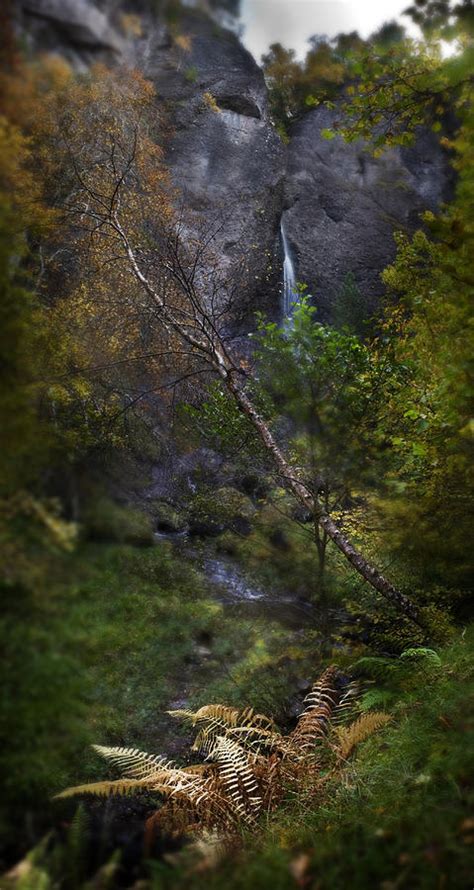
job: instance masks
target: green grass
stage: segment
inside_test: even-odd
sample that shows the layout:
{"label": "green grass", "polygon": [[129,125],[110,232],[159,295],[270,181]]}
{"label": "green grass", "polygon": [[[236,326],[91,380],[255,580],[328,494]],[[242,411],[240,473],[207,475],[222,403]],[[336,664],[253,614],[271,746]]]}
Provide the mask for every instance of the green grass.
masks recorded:
{"label": "green grass", "polygon": [[157,747],[157,717],[171,696],[186,659],[192,656],[199,633],[208,632],[219,615],[221,607],[206,597],[200,577],[189,564],[175,559],[167,546],[144,550],[124,546],[87,544],[71,556],[53,560],[41,574],[34,590],[7,587],[4,591],[4,616],[0,632],[5,650],[1,721],[6,743],[2,759],[6,779],[0,817],[1,837],[21,848],[21,840],[32,841],[54,815],[49,797],[65,785],[98,775],[103,768],[89,752],[91,742],[139,745]]}

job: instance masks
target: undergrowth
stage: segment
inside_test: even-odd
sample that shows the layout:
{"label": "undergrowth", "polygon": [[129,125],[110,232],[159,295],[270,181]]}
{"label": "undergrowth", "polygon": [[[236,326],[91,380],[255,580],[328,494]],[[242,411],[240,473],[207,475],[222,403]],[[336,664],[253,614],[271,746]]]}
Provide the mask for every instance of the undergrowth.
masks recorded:
{"label": "undergrowth", "polygon": [[[269,887],[285,890],[300,885],[326,890],[348,887],[364,890],[368,887],[379,887],[383,890],[449,888],[469,888],[472,884],[474,821],[471,814],[474,801],[474,714],[473,710],[474,672],[472,664],[474,633],[472,628],[442,653],[440,669],[427,673],[425,665],[413,676],[410,689],[400,693],[392,709],[393,721],[380,736],[375,735],[365,742],[341,774],[328,781],[321,795],[292,798],[264,828],[258,838],[248,836],[245,850],[206,874],[206,886],[215,890],[225,888],[265,890]],[[152,890],[164,890],[170,875],[161,864],[156,866]],[[199,887],[203,878],[198,872],[176,879],[176,886]]]}
{"label": "undergrowth", "polygon": [[[265,613],[260,615],[221,606],[203,575],[185,558],[165,542],[153,548],[86,542],[73,552],[44,561],[30,586],[6,586],[2,592],[5,609],[0,631],[4,644],[2,705],[0,711],[3,786],[0,819],[3,868],[36,844],[49,827],[58,822],[58,807],[51,804],[51,796],[66,785],[100,778],[100,765],[90,749],[93,742],[115,745],[127,744],[153,750],[157,747],[170,756],[178,755],[186,744],[186,732],[161,712],[183,698],[194,708],[210,697],[238,705],[242,702],[280,717],[298,678],[316,669],[311,632],[295,640]],[[71,807],[59,817],[68,822],[75,811]]]}
{"label": "undergrowth", "polygon": [[0,814],[0,826],[7,852],[11,844],[16,850],[35,841],[52,816],[49,797],[63,782],[73,780],[80,773],[92,776],[96,767],[91,756],[82,754],[100,733],[101,738],[119,741],[124,735],[146,744],[156,732],[156,708],[166,703],[173,689],[173,679],[182,669],[183,661],[193,650],[197,634],[207,632],[219,612],[219,606],[205,598],[199,575],[184,563],[177,562],[165,547],[139,551],[131,547],[88,544],[63,559],[54,559],[39,573],[35,587],[4,587],[3,596],[9,602],[2,622],[1,637],[5,642],[3,670],[4,695],[1,708],[3,793]]}
{"label": "undergrowth", "polygon": [[[407,656],[394,670],[384,669],[379,659],[359,659],[358,674],[367,677],[376,670],[378,689],[392,692],[389,723],[373,716],[374,727],[354,724],[340,736],[334,749],[337,757],[319,783],[312,782],[280,799],[278,809],[261,817],[257,826],[242,827],[239,837],[229,844],[210,831],[200,839],[141,865],[140,890],[197,890],[205,885],[209,889],[293,890],[295,886],[334,890],[348,886],[361,890],[371,886],[387,890],[427,890],[433,888],[466,888],[471,887],[474,837],[473,804],[474,716],[472,707],[474,631],[471,627],[437,655],[429,651]],[[120,866],[121,851],[117,851],[88,885],[75,880],[70,887],[136,886],[137,873],[128,883]],[[33,865],[22,880],[11,885],[20,890],[34,890],[30,880],[41,878],[44,890],[56,888],[51,871],[51,856],[39,849],[29,857]],[[84,817],[78,812],[59,860],[66,858]],[[372,735],[373,729],[383,725],[383,733]]]}

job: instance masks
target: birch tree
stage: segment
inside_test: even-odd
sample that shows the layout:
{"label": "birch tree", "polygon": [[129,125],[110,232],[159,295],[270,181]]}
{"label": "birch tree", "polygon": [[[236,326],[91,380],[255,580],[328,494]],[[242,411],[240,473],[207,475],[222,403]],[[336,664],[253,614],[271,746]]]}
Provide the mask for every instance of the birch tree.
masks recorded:
{"label": "birch tree", "polygon": [[[171,187],[161,151],[157,146],[157,113],[151,86],[137,74],[117,75],[102,71],[89,80],[69,87],[69,94],[54,102],[50,111],[56,151],[66,172],[68,191],[60,200],[74,250],[94,266],[103,299],[121,320],[129,314],[139,317],[146,330],[147,354],[159,352],[162,342],[178,364],[186,360],[186,376],[212,375],[220,380],[229,398],[251,425],[282,483],[300,505],[311,512],[321,529],[359,575],[399,611],[418,624],[423,624],[417,605],[362,555],[334,520],[302,471],[293,465],[252,397],[252,377],[229,336],[229,319],[238,286],[243,284],[235,270],[221,269],[214,248],[218,228],[196,234],[185,214],[174,211],[178,199]],[[113,293],[104,292],[110,279],[114,281]]]}

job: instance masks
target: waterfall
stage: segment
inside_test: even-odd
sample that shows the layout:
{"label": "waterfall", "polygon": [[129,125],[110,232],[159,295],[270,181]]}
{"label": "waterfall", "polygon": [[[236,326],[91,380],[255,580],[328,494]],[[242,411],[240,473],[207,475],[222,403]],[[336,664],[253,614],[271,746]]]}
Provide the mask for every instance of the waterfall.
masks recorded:
{"label": "waterfall", "polygon": [[291,318],[293,310],[292,304],[297,300],[297,296],[295,292],[296,286],[296,277],[294,265],[291,255],[288,241],[285,229],[284,218],[282,215],[281,224],[281,237],[284,257],[283,272],[283,313],[285,318]]}

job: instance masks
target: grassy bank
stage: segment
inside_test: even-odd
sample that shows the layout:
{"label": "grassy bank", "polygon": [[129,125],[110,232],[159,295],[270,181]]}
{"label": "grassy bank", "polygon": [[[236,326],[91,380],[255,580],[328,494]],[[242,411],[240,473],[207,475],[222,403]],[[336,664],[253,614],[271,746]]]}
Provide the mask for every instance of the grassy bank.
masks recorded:
{"label": "grassy bank", "polygon": [[[204,885],[211,890],[243,890],[250,887],[254,890],[292,890],[296,887],[330,890],[378,888],[385,890],[431,890],[435,888],[466,889],[472,885],[474,830],[472,811],[474,800],[474,748],[473,669],[474,631],[473,627],[440,653],[440,663],[430,668],[420,665],[404,677],[403,690],[390,708],[392,722],[381,732],[362,743],[346,763],[329,772],[319,790],[287,798],[274,814],[260,821],[259,830],[242,837],[244,843],[217,860],[211,846],[203,844],[197,857],[185,849],[137,866],[133,873],[121,871],[124,850],[111,857],[90,883],[84,882],[81,864],[74,866],[68,886],[76,888],[138,887],[142,890],[200,890]],[[40,848],[30,855],[31,867],[19,881],[4,885],[19,890],[33,890],[40,886],[46,890],[62,886],[53,876],[67,872],[65,863],[81,863],[81,847],[87,849],[88,827],[78,814],[62,851],[55,848],[56,862]]]}
{"label": "grassy bank", "polygon": [[[68,887],[83,888],[85,880],[120,847],[113,862],[126,864],[104,887],[132,886],[136,879],[144,879],[147,890],[202,888],[204,881],[211,890],[311,887],[315,890],[379,887],[383,890],[471,887],[469,874],[474,846],[474,823],[472,819],[474,759],[473,668],[474,630],[470,629],[441,651],[432,665],[414,662],[400,676],[379,660],[371,692],[377,709],[391,713],[391,725],[361,745],[344,766],[328,773],[320,789],[288,798],[237,850],[218,863],[185,859],[158,858],[148,864],[141,856],[145,805],[127,802],[120,812],[123,841],[112,831],[102,852],[96,849],[95,831],[111,818],[110,805],[98,801],[77,810],[77,801],[53,802],[50,797],[65,786],[105,778],[104,764],[90,751],[91,743],[131,746],[187,761],[188,737],[162,710],[170,707],[221,701],[239,706],[248,705],[287,721],[299,682],[316,677],[321,665],[320,632],[317,626],[293,633],[272,615],[272,603],[224,607],[216,600],[216,590],[201,572],[198,551],[193,560],[164,541],[152,548],[119,543],[82,543],[74,552],[45,562],[31,588],[9,587],[1,637],[6,641],[6,678],[1,721],[11,729],[3,757],[6,778],[0,815],[2,835],[6,838],[5,862],[10,864],[32,847],[37,866],[20,881],[5,885],[24,890],[63,888],[67,872]],[[347,668],[365,651],[360,643],[351,648],[328,650],[324,658]],[[250,538],[233,557],[252,570]],[[285,584],[273,559],[268,580]],[[47,849],[36,845],[54,827]],[[131,838],[134,845],[131,868],[125,862]]]}

